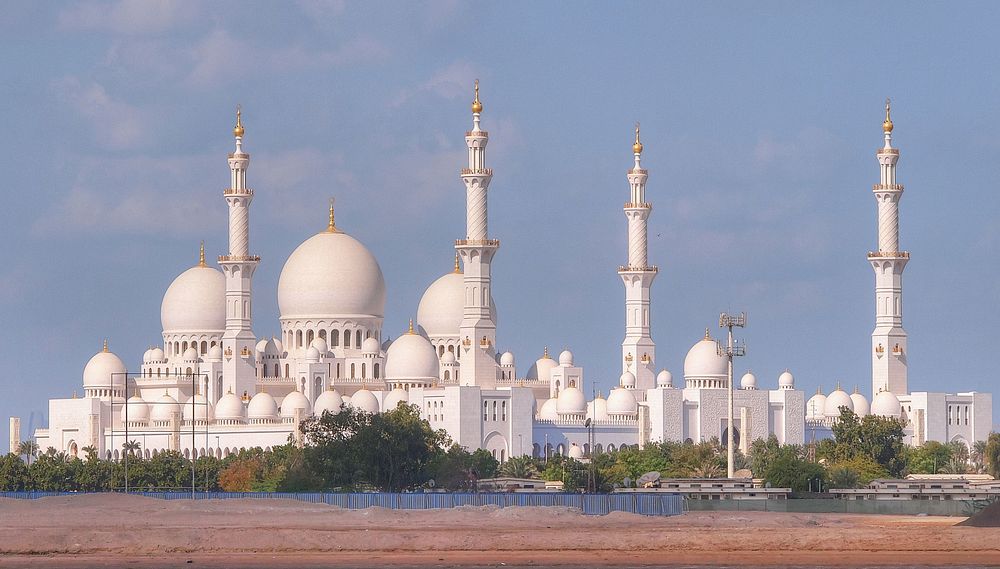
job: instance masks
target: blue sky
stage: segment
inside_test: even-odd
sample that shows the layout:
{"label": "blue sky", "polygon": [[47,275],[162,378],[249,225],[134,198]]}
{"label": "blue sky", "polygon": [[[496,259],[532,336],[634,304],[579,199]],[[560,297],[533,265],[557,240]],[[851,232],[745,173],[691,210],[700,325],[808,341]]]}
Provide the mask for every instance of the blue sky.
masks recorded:
{"label": "blue sky", "polygon": [[874,184],[884,99],[892,96],[902,198],[901,245],[913,255],[905,273],[904,323],[909,333],[910,390],[993,390],[995,344],[981,324],[999,320],[997,189],[1000,185],[995,27],[1000,9],[991,3],[829,3],[245,2],[230,3],[144,2],[7,3],[0,17],[0,177],[4,195],[0,273],[1,416],[21,415],[24,437],[53,398],[81,391],[82,368],[104,339],[135,369],[146,346],[160,342],[159,303],[172,278],[196,262],[200,239],[212,257],[225,251],[227,211],[220,192],[227,184],[234,106],[243,104],[251,162],[252,249],[264,258],[255,280],[256,334],[277,334],[276,282],[283,262],[296,245],[325,226],[327,198],[336,196],[338,224],[374,251],[387,280],[386,334],[403,333],[425,287],[452,266],[452,240],[464,236],[464,189],[457,172],[464,164],[472,81],[481,78],[485,128],[491,131],[491,233],[503,242],[494,264],[499,347],[515,351],[522,374],[547,344],[554,353],[568,347],[604,391],[616,382],[623,326],[622,287],[614,269],[626,259],[624,215],[633,122],[642,121],[650,220],[650,260],[661,268],[653,289],[653,323],[659,363],[680,378],[684,354],[723,310],[749,312],[748,352],[736,369],[753,368],[764,388],[787,366],[807,393],[841,383],[870,395],[869,336],[873,326],[873,276],[864,254],[876,245]]}

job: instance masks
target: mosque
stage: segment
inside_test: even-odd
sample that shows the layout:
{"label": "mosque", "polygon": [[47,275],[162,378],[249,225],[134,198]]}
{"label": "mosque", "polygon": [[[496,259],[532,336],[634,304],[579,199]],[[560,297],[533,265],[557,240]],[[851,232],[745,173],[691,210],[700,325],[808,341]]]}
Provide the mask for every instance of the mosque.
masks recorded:
{"label": "mosque", "polygon": [[[454,441],[469,449],[486,448],[501,462],[512,456],[562,454],[576,458],[659,441],[726,441],[729,427],[743,451],[753,440],[775,436],[781,443],[802,444],[810,437],[829,436],[829,427],[840,407],[906,418],[911,441],[984,439],[992,424],[990,395],[977,393],[952,395],[906,392],[906,336],[901,323],[901,275],[909,254],[898,250],[898,200],[903,188],[894,181],[898,150],[890,146],[892,128],[886,112],[885,146],[878,153],[883,178],[874,191],[879,204],[879,250],[868,255],[877,277],[877,326],[872,336],[874,401],[839,390],[806,400],[788,369],[779,375],[772,389],[760,387],[753,373],[744,374],[734,392],[734,413],[728,414],[729,361],[708,331],[690,348],[683,363],[683,386],[658,364],[651,332],[651,288],[658,271],[647,257],[647,221],[653,207],[645,196],[648,171],[640,164],[643,147],[636,126],[625,211],[628,235],[627,261],[617,269],[624,288],[624,339],[621,345],[619,386],[588,401],[582,368],[569,350],[552,357],[548,351],[520,370],[513,353],[496,351],[498,310],[492,299],[491,265],[501,243],[488,232],[488,190],[494,173],[485,160],[489,134],[481,125],[483,109],[477,81],[470,130],[465,133],[469,162],[460,172],[466,195],[466,235],[454,242],[455,266],[427,287],[408,330],[390,342],[382,331],[387,288],[378,261],[362,242],[337,227],[332,200],[326,228],[304,240],[286,259],[278,282],[278,334],[260,337],[254,333],[252,279],[261,259],[252,253],[249,237],[250,206],[255,196],[246,179],[251,156],[244,149],[244,125],[237,111],[234,152],[227,156],[232,180],[222,194],[229,211],[229,250],[211,267],[202,248],[199,262],[179,275],[168,287],[161,303],[162,345],[147,350],[133,368],[111,351],[107,342],[83,369],[83,397],[50,400],[48,426],[32,433],[39,446],[78,455],[92,445],[101,456],[118,457],[125,441],[135,441],[146,457],[170,449],[189,457],[226,456],[242,448],[274,446],[301,440],[297,425],[310,414],[338,413],[346,406],[376,413],[404,403],[416,406],[433,428],[446,430]],[[11,444],[20,439],[19,419],[11,418]]]}

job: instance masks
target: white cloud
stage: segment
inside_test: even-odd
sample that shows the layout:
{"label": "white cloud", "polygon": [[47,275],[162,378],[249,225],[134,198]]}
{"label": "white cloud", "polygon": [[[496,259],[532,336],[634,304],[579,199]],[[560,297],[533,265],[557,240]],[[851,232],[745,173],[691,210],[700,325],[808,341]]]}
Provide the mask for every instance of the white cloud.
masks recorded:
{"label": "white cloud", "polygon": [[95,82],[83,84],[77,77],[67,77],[54,83],[53,87],[59,99],[87,121],[93,129],[95,139],[103,146],[119,149],[135,146],[139,142],[148,125],[148,118],[139,108],[112,97],[103,86]]}
{"label": "white cloud", "polygon": [[404,89],[397,94],[390,104],[394,107],[400,107],[413,97],[425,93],[430,93],[448,100],[464,97],[470,97],[474,82],[477,77],[477,68],[468,61],[459,60],[435,72],[426,80],[412,87]]}
{"label": "white cloud", "polygon": [[87,2],[75,5],[60,12],[57,17],[58,28],[66,30],[79,30],[108,31],[125,35],[137,35],[163,32],[196,19],[200,10],[200,3],[192,1],[166,0],[121,0],[117,2]]}

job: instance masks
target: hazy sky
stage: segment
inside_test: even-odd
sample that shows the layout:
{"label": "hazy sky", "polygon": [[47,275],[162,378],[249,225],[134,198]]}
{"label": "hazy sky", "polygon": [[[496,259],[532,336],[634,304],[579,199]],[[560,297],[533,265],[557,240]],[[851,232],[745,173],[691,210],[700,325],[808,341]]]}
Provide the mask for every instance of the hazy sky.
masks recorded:
{"label": "hazy sky", "polygon": [[388,286],[384,334],[402,334],[426,286],[452,267],[454,238],[464,237],[464,131],[470,127],[471,82],[482,79],[483,126],[490,131],[490,232],[503,242],[493,264],[499,348],[515,351],[520,374],[543,352],[571,348],[587,379],[605,390],[618,381],[624,293],[615,268],[626,260],[624,215],[633,122],[642,121],[650,221],[650,260],[661,268],[654,285],[652,321],[659,362],[681,381],[684,353],[725,310],[749,312],[748,353],[736,370],[754,369],[764,389],[788,366],[807,395],[840,382],[870,395],[869,336],[874,325],[873,274],[864,254],[876,245],[874,197],[884,98],[893,97],[894,143],[901,148],[901,246],[913,254],[905,272],[904,308],[911,390],[993,390],[996,345],[979,325],[1000,319],[997,128],[1000,118],[995,3],[808,3],[268,2],[4,2],[0,14],[0,179],[3,186],[0,279],[0,416],[21,415],[23,438],[47,410],[47,399],[82,392],[82,368],[107,335],[112,349],[137,371],[145,347],[160,343],[159,304],[173,277],[197,262],[198,241],[204,239],[211,258],[226,251],[227,209],[220,191],[228,185],[234,106],[243,104],[251,186],[257,192],[251,211],[251,249],[263,258],[254,282],[257,336],[278,334],[276,284],[284,260],[299,243],[325,227],[328,197],[337,197],[337,225],[364,242],[379,259]]}

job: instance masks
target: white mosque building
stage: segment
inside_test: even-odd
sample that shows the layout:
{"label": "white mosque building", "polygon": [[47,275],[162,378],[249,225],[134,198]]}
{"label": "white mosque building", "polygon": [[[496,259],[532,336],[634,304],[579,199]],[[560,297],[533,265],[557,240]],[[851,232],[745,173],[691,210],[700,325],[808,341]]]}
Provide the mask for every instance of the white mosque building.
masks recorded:
{"label": "white mosque building", "polygon": [[[488,233],[488,191],[493,173],[485,161],[489,134],[480,127],[483,108],[476,83],[472,129],[465,134],[469,164],[460,170],[466,193],[466,235],[455,242],[455,268],[428,286],[408,331],[390,342],[383,334],[385,283],[378,261],[360,241],[337,227],[331,202],[327,227],[298,246],[286,260],[278,282],[279,334],[260,338],[253,332],[253,274],[261,260],[249,248],[250,206],[255,192],[246,185],[250,156],[243,148],[244,128],[238,111],[234,151],[228,158],[232,183],[222,194],[229,209],[229,251],[210,267],[202,250],[198,264],[180,274],[167,289],[161,305],[162,347],[151,348],[131,367],[105,346],[83,368],[83,397],[49,400],[49,425],[32,433],[39,446],[77,455],[91,445],[103,456],[117,457],[126,441],[136,441],[146,456],[170,449],[188,456],[225,456],[241,448],[277,446],[299,438],[297,425],[309,415],[340,412],[346,405],[373,413],[393,409],[401,402],[416,406],[433,428],[445,429],[454,441],[470,449],[485,448],[502,461],[511,456],[561,454],[576,457],[659,441],[702,441],[717,437],[724,442],[731,421],[739,446],[773,435],[782,443],[803,444],[808,433],[826,432],[840,404],[868,413],[867,399],[840,391],[806,400],[788,369],[781,373],[773,389],[758,388],[757,377],[747,372],[734,393],[734,414],[728,419],[729,363],[707,331],[688,352],[683,365],[683,385],[675,385],[671,372],[658,367],[651,333],[651,286],[658,270],[647,258],[647,221],[652,209],[645,195],[648,172],[641,166],[642,145],[636,128],[625,213],[628,225],[628,259],[618,270],[625,289],[625,325],[619,385],[607,395],[587,400],[583,370],[568,350],[553,359],[547,351],[521,372],[512,353],[497,353],[497,309],[492,300],[491,263],[501,244]],[[878,313],[873,345],[874,400],[870,411],[907,418],[912,441],[984,438],[992,423],[990,397],[986,394],[906,394],[905,335],[901,327],[900,276],[908,256],[896,246],[896,204],[903,187],[895,185],[896,149],[889,147],[891,127],[887,116],[886,145],[879,153],[883,182],[875,187],[880,209],[880,251],[868,255],[877,274]],[[11,418],[11,443],[20,440],[19,418]]]}

